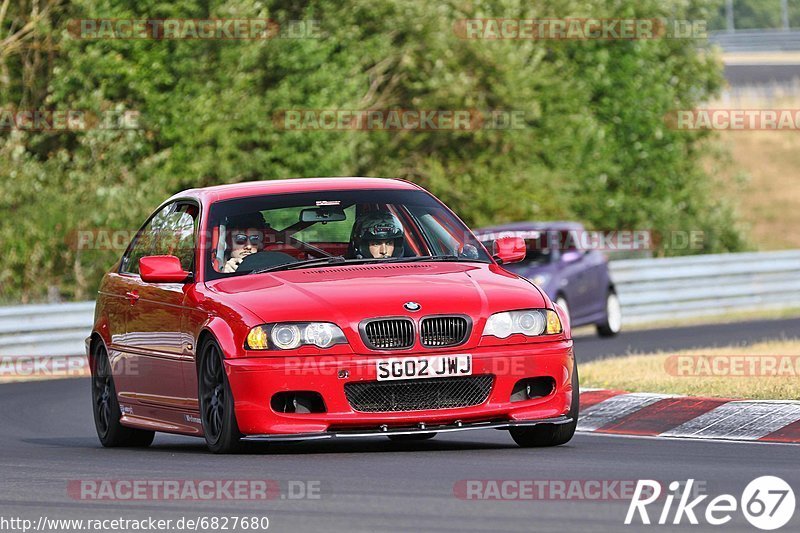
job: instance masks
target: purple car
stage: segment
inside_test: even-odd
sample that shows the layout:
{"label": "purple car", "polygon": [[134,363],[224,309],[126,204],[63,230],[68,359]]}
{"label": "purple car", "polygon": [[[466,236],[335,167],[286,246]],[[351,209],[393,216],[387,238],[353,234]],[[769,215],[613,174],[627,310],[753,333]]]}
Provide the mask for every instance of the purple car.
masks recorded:
{"label": "purple car", "polygon": [[614,284],[610,277],[607,258],[602,252],[582,246],[586,232],[579,222],[521,222],[505,225],[478,229],[473,232],[491,252],[495,239],[504,236],[517,236],[525,239],[527,251],[526,258],[521,262],[506,266],[507,270],[529,279],[546,292],[550,298],[567,311],[573,327],[594,324],[600,336],[615,336],[621,329],[621,310]]}

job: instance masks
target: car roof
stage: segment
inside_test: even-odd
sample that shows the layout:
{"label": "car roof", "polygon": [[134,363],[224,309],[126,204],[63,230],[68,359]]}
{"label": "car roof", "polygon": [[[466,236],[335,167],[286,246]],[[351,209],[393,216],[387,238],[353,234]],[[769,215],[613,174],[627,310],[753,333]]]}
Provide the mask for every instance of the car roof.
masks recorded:
{"label": "car roof", "polygon": [[478,237],[482,234],[502,232],[507,231],[511,232],[518,231],[582,231],[584,228],[581,223],[572,221],[527,221],[525,222],[518,222],[495,226],[474,229],[473,231]]}
{"label": "car roof", "polygon": [[298,178],[245,182],[190,189],[175,194],[170,200],[189,197],[196,198],[204,203],[209,203],[217,201],[266,194],[283,194],[288,193],[339,190],[390,189],[402,189],[406,190],[421,189],[420,187],[408,181],[395,178],[351,177],[319,177],[317,178]]}

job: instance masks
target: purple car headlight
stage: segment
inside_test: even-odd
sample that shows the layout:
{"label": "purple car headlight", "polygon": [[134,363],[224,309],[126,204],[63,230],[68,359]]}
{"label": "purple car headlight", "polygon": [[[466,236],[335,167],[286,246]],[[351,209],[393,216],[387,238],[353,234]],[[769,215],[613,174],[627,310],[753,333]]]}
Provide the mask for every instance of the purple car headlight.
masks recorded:
{"label": "purple car headlight", "polygon": [[536,274],[531,280],[536,286],[542,287],[546,285],[551,278],[551,274]]}

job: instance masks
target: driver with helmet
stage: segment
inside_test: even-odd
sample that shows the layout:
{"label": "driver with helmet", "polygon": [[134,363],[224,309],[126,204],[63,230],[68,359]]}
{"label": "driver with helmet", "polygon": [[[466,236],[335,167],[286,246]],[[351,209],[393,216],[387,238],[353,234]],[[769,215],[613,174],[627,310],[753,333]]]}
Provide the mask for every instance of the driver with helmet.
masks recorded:
{"label": "driver with helmet", "polygon": [[387,210],[369,212],[359,217],[354,225],[352,241],[352,249],[356,258],[379,258],[400,257],[404,256],[404,232],[403,227],[398,218]]}

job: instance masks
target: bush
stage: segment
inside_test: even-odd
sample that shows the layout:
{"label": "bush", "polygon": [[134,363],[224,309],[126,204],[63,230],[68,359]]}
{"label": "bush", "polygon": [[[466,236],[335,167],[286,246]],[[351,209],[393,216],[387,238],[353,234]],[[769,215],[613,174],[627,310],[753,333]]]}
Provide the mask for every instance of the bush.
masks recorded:
{"label": "bush", "polygon": [[[7,258],[0,265],[0,300],[43,299],[50,285],[67,298],[91,298],[101,276],[122,252],[78,250],[67,241],[76,230],[99,228],[134,230],[165,197],[185,188],[242,181],[307,176],[350,175],[395,176],[416,181],[438,195],[473,226],[527,219],[572,218],[599,229],[705,230],[711,236],[704,251],[736,250],[742,245],[727,208],[718,201],[698,161],[707,154],[705,133],[672,131],[662,119],[672,109],[692,108],[714,95],[722,83],[720,63],[696,41],[669,39],[629,41],[497,41],[460,39],[453,29],[459,19],[485,17],[639,17],[708,18],[700,0],[666,4],[657,0],[515,1],[434,2],[395,0],[371,2],[321,0],[304,2],[112,0],[75,0],[54,6],[32,38],[52,43],[50,61],[33,64],[8,55],[12,76],[2,92],[6,107],[28,93],[28,107],[140,113],[141,129],[51,133],[11,132],[0,136],[0,183],[2,187],[0,234]],[[78,18],[270,18],[280,20],[319,19],[325,38],[248,41],[169,40],[80,40],[68,36],[67,21]],[[283,131],[272,122],[276,112],[303,109],[505,110],[523,112],[525,128],[466,131]],[[26,17],[24,0],[2,25]],[[27,90],[26,80],[35,78],[47,91]]]}

